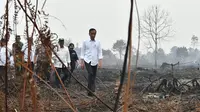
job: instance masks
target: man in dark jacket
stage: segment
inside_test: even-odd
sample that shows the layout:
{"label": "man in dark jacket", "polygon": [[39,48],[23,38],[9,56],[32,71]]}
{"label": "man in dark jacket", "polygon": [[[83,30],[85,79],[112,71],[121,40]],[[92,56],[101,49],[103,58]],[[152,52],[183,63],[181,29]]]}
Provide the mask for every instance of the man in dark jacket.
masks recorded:
{"label": "man in dark jacket", "polygon": [[[71,70],[70,70],[72,74],[74,70],[75,69],[77,64],[78,58],[76,51],[74,49],[74,44],[72,43],[70,43],[69,46],[68,46],[71,59],[71,64],[70,62]],[[69,83],[71,79],[71,74],[69,77]]]}

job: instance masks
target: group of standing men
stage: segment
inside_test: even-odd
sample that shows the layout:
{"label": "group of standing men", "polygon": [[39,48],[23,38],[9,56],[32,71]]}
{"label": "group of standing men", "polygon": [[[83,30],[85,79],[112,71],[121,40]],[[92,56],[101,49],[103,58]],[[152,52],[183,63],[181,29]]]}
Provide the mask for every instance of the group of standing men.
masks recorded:
{"label": "group of standing men", "polygon": [[[40,35],[41,43],[36,46],[34,45],[33,40],[32,38],[28,38],[28,42],[24,45],[20,40],[20,36],[16,36],[15,41],[12,46],[12,51],[9,51],[8,54],[9,63],[15,67],[15,74],[18,76],[23,76],[21,75],[25,72],[25,68],[21,65],[23,64],[28,66],[38,75],[47,81],[50,81],[52,75],[53,77],[54,75],[55,82],[54,80],[55,84],[56,87],[60,87],[60,82],[58,78],[57,77],[55,70],[56,70],[59,76],[61,76],[62,81],[65,82],[68,78],[68,82],[70,82],[71,77],[71,73],[73,72],[78,61],[78,57],[75,50],[74,49],[74,44],[70,43],[68,47],[64,46],[64,39],[60,38],[58,42],[58,46],[52,46],[50,39],[46,38],[41,38],[44,36]],[[85,67],[88,72],[88,88],[93,92],[95,92],[95,83],[97,68],[102,66],[102,51],[100,42],[95,39],[96,33],[97,33],[96,29],[92,28],[89,31],[89,33],[90,39],[87,40],[83,42],[81,50],[81,57],[80,55],[81,60],[80,64],[82,69]],[[3,39],[1,40],[0,55],[0,71],[5,71],[6,55],[6,48],[5,43],[7,42]],[[89,97],[94,95],[90,92],[88,92]],[[28,60],[30,60],[30,62],[28,65]],[[35,80],[38,81],[40,80]]]}

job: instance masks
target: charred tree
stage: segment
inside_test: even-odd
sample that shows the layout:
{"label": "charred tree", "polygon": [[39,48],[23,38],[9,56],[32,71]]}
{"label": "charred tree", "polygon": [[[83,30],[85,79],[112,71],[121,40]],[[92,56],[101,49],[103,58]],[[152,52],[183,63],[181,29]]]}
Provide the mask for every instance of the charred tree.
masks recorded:
{"label": "charred tree", "polygon": [[155,68],[157,68],[157,57],[158,43],[159,41],[167,38],[168,37],[172,37],[172,32],[173,32],[171,28],[172,26],[172,22],[169,17],[169,13],[167,11],[163,10],[160,9],[160,7],[155,5],[156,6],[152,6],[147,10],[146,10],[142,18],[141,25],[142,36],[147,38],[151,46],[152,41],[154,44],[154,48],[152,45],[151,48],[153,48],[155,55]]}

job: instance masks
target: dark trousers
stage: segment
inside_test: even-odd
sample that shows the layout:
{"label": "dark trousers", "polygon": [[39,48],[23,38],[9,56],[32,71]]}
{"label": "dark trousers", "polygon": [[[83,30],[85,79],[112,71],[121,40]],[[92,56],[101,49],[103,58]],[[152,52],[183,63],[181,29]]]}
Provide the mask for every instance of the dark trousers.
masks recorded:
{"label": "dark trousers", "polygon": [[97,69],[97,65],[95,66],[91,66],[91,63],[89,63],[85,62],[85,66],[88,73],[88,88],[93,92],[95,92],[95,85],[96,75]]}
{"label": "dark trousers", "polygon": [[75,70],[76,62],[75,61],[71,61],[70,66],[71,66],[71,70],[70,70],[73,74],[74,68]]}
{"label": "dark trousers", "polygon": [[[75,61],[71,61],[70,65],[71,67],[70,71],[72,74],[75,68],[76,64],[76,62]],[[68,79],[70,83],[71,80],[71,75],[70,73]]]}
{"label": "dark trousers", "polygon": [[0,81],[3,82],[4,82],[5,74],[5,66],[0,66]]}
{"label": "dark trousers", "polygon": [[[64,83],[64,82],[68,77],[69,74],[67,68],[56,68],[57,71],[59,76],[60,76],[63,83]],[[60,87],[60,83],[61,84],[56,74],[56,71],[55,73],[55,83],[56,87]],[[64,76],[62,78],[61,74],[63,71]]]}

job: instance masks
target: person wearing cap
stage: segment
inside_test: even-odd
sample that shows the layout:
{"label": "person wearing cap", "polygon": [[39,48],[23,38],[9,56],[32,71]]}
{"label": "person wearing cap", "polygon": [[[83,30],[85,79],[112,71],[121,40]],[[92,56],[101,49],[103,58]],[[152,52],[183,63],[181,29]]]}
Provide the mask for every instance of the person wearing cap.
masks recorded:
{"label": "person wearing cap", "polygon": [[[53,63],[56,69],[56,70],[61,78],[63,83],[64,83],[66,79],[67,79],[69,74],[68,69],[70,69],[70,63],[71,61],[68,47],[65,47],[64,44],[64,39],[62,38],[60,38],[58,43],[59,43],[58,47],[55,51],[57,55],[60,59],[60,60],[54,55],[52,57]],[[59,88],[61,86],[58,78],[56,74],[55,75],[55,86]],[[62,78],[61,76],[61,72],[63,72],[64,76]],[[63,65],[60,61],[61,60],[65,65]]]}
{"label": "person wearing cap", "polygon": [[23,44],[20,40],[21,40],[21,38],[18,34],[15,38],[15,43],[12,44],[12,51],[14,60],[15,72],[16,76],[19,76],[20,75],[22,70],[22,66],[18,63],[16,62],[22,62],[22,52],[21,51]]}
{"label": "person wearing cap", "polygon": [[[74,44],[72,43],[70,43],[69,46],[68,46],[71,60],[70,64],[71,68],[70,70],[72,74],[77,64],[78,58],[76,51],[74,49]],[[69,75],[69,79],[68,77],[69,83],[71,80],[71,75]]]}
{"label": "person wearing cap", "polygon": [[[85,66],[88,73],[88,89],[89,89],[93,92],[95,92],[95,84],[97,69],[97,67],[101,68],[102,66],[102,58],[103,58],[102,54],[102,50],[100,42],[97,40],[95,38],[97,32],[96,29],[92,28],[89,31],[89,33],[90,39],[87,40],[83,42],[81,50],[81,68],[84,69],[84,65]],[[88,96],[92,96],[94,95],[90,92],[88,92]]]}

